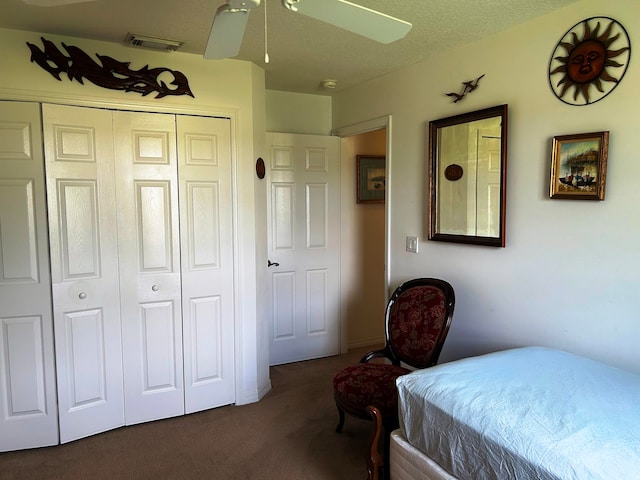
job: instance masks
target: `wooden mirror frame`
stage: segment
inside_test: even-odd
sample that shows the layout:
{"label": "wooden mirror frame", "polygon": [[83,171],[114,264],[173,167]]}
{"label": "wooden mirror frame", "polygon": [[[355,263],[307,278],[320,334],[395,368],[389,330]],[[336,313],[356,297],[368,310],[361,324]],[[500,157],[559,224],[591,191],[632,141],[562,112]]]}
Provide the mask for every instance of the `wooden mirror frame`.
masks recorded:
{"label": "wooden mirror frame", "polygon": [[[429,122],[428,133],[429,217],[429,227],[428,236],[429,240],[500,247],[505,247],[506,190],[508,104],[493,107],[436,120]],[[495,117],[500,117],[500,143],[499,202],[499,210],[497,218],[499,223],[497,236],[483,236],[479,235],[443,232],[439,231],[439,221],[440,199],[438,194],[440,185],[438,184],[442,170],[448,181],[456,182],[462,177],[464,168],[459,165],[459,158],[441,158],[439,141],[441,130],[446,127],[454,126]],[[466,212],[466,204],[463,208]]]}

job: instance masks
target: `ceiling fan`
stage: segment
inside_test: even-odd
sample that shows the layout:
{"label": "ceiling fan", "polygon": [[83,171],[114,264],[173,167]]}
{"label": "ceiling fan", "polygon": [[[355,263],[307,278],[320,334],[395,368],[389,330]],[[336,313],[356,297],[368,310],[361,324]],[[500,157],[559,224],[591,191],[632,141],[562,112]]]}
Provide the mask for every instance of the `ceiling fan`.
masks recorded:
{"label": "ceiling fan", "polygon": [[[377,11],[343,0],[281,0],[283,7],[291,11],[296,12],[369,38],[380,43],[390,43],[404,37],[412,27],[411,23],[398,19]],[[242,42],[250,11],[260,6],[261,0],[229,0],[217,9],[210,34],[206,45],[204,59],[218,59],[234,57],[238,55]]]}
{"label": "ceiling fan", "polygon": [[[355,33],[384,44],[391,43],[404,37],[412,27],[411,23],[345,0],[281,0],[282,6],[287,9]],[[204,55],[204,59],[218,59],[234,57],[238,55],[242,42],[250,11],[260,6],[262,0],[229,0],[216,11]],[[44,7],[48,7],[95,1],[96,0],[22,0],[25,4]]]}

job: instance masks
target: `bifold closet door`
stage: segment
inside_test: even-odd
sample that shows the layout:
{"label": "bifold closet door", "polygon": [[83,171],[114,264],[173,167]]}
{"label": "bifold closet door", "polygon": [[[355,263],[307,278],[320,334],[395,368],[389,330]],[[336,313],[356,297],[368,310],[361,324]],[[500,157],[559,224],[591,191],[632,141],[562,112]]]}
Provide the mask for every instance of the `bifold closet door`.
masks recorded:
{"label": "bifold closet door", "polygon": [[118,216],[118,237],[120,265],[120,284],[125,388],[125,423],[132,424],[184,414],[183,365],[179,225],[175,115],[117,111],[113,112],[116,165]]}
{"label": "bifold closet door", "polygon": [[54,445],[58,443],[58,420],[55,395],[55,381],[53,339],[53,323],[51,305],[51,284],[47,232],[44,168],[39,104],[24,102],[0,102],[0,451],[5,451]]}
{"label": "bifold closet door", "polygon": [[230,119],[224,119],[117,111],[77,107],[44,105],[44,131],[56,355],[61,442],[65,442],[124,425],[160,419],[235,402],[234,358],[234,274]]}
{"label": "bifold closet door", "polygon": [[186,414],[235,402],[234,361],[234,316],[233,293],[234,286],[231,170],[230,119],[210,118],[178,115],[177,121],[180,191],[184,352],[185,404]]}
{"label": "bifold closet door", "polygon": [[117,233],[113,140],[111,112],[104,110],[44,104],[43,110],[53,299],[57,379],[59,406],[60,438],[63,443],[124,425],[124,415]]}

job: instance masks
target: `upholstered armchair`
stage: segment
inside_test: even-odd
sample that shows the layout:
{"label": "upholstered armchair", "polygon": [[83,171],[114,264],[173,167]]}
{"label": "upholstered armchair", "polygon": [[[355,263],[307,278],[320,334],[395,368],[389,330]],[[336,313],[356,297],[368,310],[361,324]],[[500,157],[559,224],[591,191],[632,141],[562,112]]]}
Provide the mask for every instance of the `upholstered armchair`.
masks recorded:
{"label": "upholstered armchair", "polygon": [[[339,413],[337,432],[342,432],[346,413],[359,418],[374,420],[374,430],[371,435],[368,459],[369,479],[377,478],[379,463],[377,452],[377,440],[381,433],[375,429],[382,426],[384,430],[384,461],[388,462],[389,435],[398,425],[398,404],[396,380],[399,376],[409,373],[414,369],[427,368],[436,364],[446,338],[453,315],[455,300],[454,290],[447,281],[431,278],[419,278],[410,280],[398,286],[389,300],[385,312],[386,339],[384,348],[366,354],[358,364],[347,367],[336,374],[333,380],[334,399]],[[372,359],[385,359],[384,364]]]}

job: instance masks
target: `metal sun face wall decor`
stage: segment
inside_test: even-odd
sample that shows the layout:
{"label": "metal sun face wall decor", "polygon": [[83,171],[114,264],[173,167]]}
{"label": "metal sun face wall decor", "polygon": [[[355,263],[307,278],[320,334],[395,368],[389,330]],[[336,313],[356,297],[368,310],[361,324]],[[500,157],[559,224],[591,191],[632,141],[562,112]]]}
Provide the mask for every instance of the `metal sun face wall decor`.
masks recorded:
{"label": "metal sun face wall decor", "polygon": [[623,78],[630,60],[631,48],[628,34],[620,23],[610,17],[590,17],[576,24],[565,33],[557,44],[551,56],[548,76],[551,89],[558,99],[570,105],[586,105],[597,102],[613,91]]}

